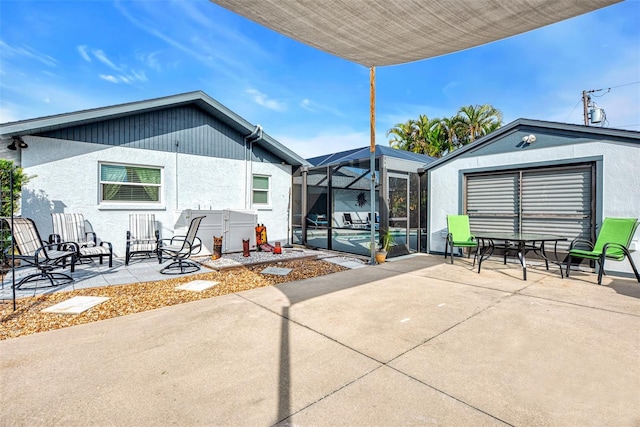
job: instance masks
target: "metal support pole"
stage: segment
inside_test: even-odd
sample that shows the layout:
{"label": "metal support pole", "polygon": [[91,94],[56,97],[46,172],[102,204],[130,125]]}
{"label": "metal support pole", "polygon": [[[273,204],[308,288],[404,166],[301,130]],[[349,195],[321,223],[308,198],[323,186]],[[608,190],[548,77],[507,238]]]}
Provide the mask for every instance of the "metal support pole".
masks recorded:
{"label": "metal support pole", "polygon": [[375,223],[376,219],[375,212],[375,185],[376,181],[375,158],[375,153],[376,149],[375,145],[375,67],[370,67],[370,168],[371,174],[370,197],[371,208],[370,241],[370,264],[375,266],[375,254],[377,247],[375,240]]}

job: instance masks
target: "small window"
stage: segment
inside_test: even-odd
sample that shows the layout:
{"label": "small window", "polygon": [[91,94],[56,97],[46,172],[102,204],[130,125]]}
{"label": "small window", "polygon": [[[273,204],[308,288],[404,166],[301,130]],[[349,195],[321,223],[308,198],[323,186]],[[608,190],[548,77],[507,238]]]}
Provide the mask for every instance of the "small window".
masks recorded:
{"label": "small window", "polygon": [[107,203],[113,202],[122,203],[132,202],[139,203],[160,203],[161,199],[162,179],[162,168],[109,164],[100,164],[100,201]]}
{"label": "small window", "polygon": [[262,205],[268,205],[270,202],[270,177],[265,176],[253,175],[253,204]]}

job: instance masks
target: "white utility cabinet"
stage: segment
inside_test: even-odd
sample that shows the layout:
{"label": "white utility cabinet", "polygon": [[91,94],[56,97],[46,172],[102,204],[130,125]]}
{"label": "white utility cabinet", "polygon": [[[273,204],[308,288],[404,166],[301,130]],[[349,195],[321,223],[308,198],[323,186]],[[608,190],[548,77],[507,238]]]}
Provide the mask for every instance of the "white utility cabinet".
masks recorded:
{"label": "white utility cabinet", "polygon": [[255,228],[257,225],[257,212],[250,210],[233,210],[229,209],[221,210],[193,210],[189,209],[181,212],[179,219],[176,225],[176,230],[182,230],[181,234],[185,234],[192,219],[199,216],[205,216],[200,225],[197,235],[202,241],[202,249],[199,255],[208,255],[213,253],[213,236],[223,236],[222,249],[223,253],[239,252],[243,251],[242,240],[250,239],[250,250],[256,250],[256,243]]}

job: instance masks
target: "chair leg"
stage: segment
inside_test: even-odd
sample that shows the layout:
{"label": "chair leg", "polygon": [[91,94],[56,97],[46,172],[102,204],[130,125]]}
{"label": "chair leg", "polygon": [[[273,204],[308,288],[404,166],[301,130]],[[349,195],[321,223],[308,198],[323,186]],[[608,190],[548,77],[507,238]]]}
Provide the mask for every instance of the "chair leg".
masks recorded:
{"label": "chair leg", "polygon": [[445,260],[447,259],[449,243],[449,238],[447,237],[445,244],[445,251],[444,256]]}
{"label": "chair leg", "polygon": [[569,253],[568,258],[566,270],[566,277],[569,277],[570,273],[570,269],[572,261],[572,258],[570,254]]}
{"label": "chair leg", "polygon": [[454,262],[454,257],[453,253],[454,247],[453,241],[451,241],[450,244],[450,263],[453,264]]}
{"label": "chair leg", "polygon": [[626,257],[629,259],[631,265],[634,272],[636,278],[639,283],[640,283],[640,275],[633,261],[630,256]]}
{"label": "chair leg", "polygon": [[606,256],[606,250],[603,250],[603,252],[598,263],[599,263],[598,278],[598,285],[601,285],[602,277],[604,274],[604,268]]}

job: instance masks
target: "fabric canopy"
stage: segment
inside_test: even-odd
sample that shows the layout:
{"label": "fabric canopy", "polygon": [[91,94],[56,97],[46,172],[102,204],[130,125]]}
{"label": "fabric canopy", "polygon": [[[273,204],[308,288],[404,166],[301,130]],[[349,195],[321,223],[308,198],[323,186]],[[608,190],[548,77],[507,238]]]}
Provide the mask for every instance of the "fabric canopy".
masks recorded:
{"label": "fabric canopy", "polygon": [[470,48],[515,35],[617,3],[621,0],[210,0],[221,6],[275,31],[308,45],[350,61],[369,67],[400,64],[438,56]]}

